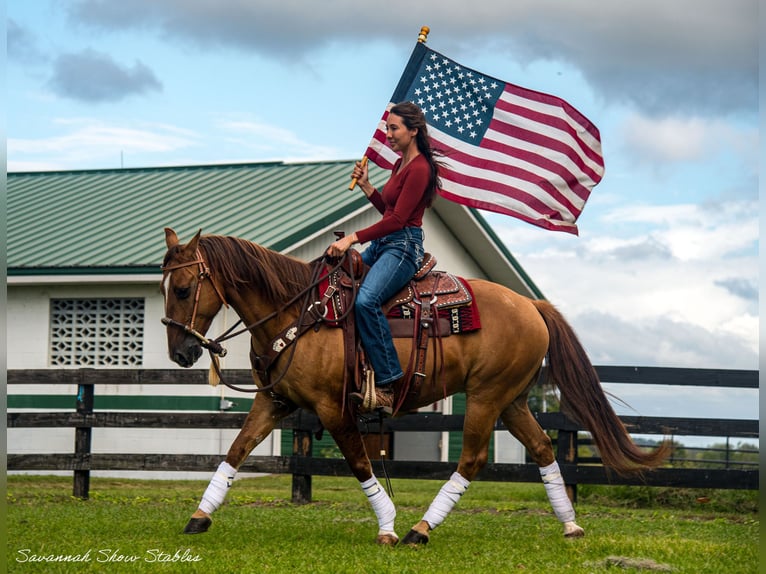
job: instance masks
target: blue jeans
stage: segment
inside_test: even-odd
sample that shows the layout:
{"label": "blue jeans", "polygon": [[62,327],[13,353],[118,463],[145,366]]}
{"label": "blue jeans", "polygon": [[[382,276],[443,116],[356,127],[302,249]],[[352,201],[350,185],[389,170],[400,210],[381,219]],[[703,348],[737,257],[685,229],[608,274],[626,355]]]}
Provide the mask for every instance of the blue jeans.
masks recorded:
{"label": "blue jeans", "polygon": [[375,386],[382,386],[390,384],[404,375],[394,346],[389,325],[381,307],[403,287],[412,277],[422,262],[424,254],[422,229],[418,227],[408,227],[379,239],[373,240],[370,245],[362,254],[363,260],[370,268],[358,292],[355,307],[356,325],[365,351],[375,373]]}

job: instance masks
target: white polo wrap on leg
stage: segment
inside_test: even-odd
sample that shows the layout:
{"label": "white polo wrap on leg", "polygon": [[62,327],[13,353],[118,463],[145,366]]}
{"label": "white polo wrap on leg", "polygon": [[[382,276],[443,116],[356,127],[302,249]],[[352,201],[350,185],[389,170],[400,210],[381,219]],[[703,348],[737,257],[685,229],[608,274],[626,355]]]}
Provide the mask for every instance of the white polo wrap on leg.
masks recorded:
{"label": "white polo wrap on leg", "polygon": [[540,472],[546,491],[548,497],[554,512],[559,521],[563,523],[575,521],[575,512],[571,502],[567,495],[564,482],[558,463],[555,460],[552,464],[545,467],[540,467]]}
{"label": "white polo wrap on leg", "polygon": [[455,471],[448,481],[444,484],[435,498],[429,507],[423,518],[429,525],[432,530],[441,524],[467,489],[471,482]]}
{"label": "white polo wrap on leg", "polygon": [[368,499],[377,517],[379,525],[379,534],[389,534],[394,533],[394,526],[396,514],[395,506],[386,492],[375,476],[374,474],[369,480],[360,483],[361,487]]}
{"label": "white polo wrap on leg", "polygon": [[208,514],[211,514],[220,507],[223,503],[228,490],[231,486],[237,472],[231,465],[224,461],[219,466],[216,472],[213,476],[200,502],[199,509]]}

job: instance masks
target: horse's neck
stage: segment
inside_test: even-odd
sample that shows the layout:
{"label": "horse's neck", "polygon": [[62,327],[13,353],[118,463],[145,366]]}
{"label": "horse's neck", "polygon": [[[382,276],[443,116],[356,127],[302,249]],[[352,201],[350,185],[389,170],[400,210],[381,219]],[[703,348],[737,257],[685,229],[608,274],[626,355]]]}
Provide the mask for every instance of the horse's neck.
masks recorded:
{"label": "horse's neck", "polygon": [[244,327],[252,327],[251,332],[253,343],[262,349],[270,345],[272,340],[297,317],[297,311],[290,309],[281,311],[277,316],[273,316],[279,309],[267,303],[254,292],[243,292],[239,290],[232,289],[233,293],[227,293],[231,306],[243,322]]}

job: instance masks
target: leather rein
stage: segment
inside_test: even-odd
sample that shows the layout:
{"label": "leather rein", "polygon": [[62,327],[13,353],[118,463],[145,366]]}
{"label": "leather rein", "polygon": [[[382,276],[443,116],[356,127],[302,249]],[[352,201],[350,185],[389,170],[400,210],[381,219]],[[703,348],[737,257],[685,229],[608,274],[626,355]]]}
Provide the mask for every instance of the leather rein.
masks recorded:
{"label": "leather rein", "polygon": [[[162,272],[198,265],[199,269],[193,309],[189,322],[185,324],[165,316],[160,320],[164,325],[176,327],[193,336],[199,341],[201,346],[209,351],[212,366],[221,382],[231,389],[239,392],[254,393],[270,390],[284,378],[293,359],[297,345],[293,345],[285,367],[276,379],[272,381],[270,375],[271,365],[283,350],[312,326],[318,329],[318,324],[324,320],[327,314],[327,303],[334,293],[334,289],[331,285],[321,299],[309,303],[311,292],[324,279],[321,272],[325,262],[332,260],[324,255],[309,262],[313,266],[312,277],[308,285],[295,296],[277,309],[254,323],[235,330],[243,322],[241,318],[221,335],[213,339],[209,339],[195,329],[195,323],[202,283],[205,279],[209,279],[216,293],[224,305],[229,306],[217,284],[213,281],[209,268],[202,255],[201,251],[197,248],[195,260],[162,267]],[[227,351],[220,343],[260,326],[269,321],[301,299],[305,299],[298,319],[272,341],[273,352],[265,355],[256,355],[251,351],[253,367],[264,382],[264,386],[247,389],[227,383],[221,375],[218,358],[226,356]],[[346,260],[347,252],[334,262],[328,271],[328,275],[336,272]],[[349,308],[343,315],[333,320],[343,320],[353,310]],[[255,367],[258,362],[261,368]]]}

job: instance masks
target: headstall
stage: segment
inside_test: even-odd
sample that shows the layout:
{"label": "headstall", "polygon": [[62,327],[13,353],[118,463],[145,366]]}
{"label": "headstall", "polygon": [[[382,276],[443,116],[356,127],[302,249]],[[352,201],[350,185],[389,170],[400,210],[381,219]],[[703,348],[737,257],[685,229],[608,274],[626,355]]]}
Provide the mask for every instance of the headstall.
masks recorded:
{"label": "headstall", "polygon": [[195,324],[201,290],[202,283],[206,278],[210,281],[216,293],[224,305],[229,306],[220,289],[211,278],[210,270],[202,256],[201,252],[198,248],[195,254],[197,256],[195,260],[162,267],[162,272],[171,271],[196,265],[198,265],[199,269],[194,298],[194,304],[191,316],[188,323],[184,324],[168,317],[161,318],[161,322],[167,326],[174,326],[183,329],[186,333],[190,334],[199,340],[202,346],[212,352],[222,357],[225,356],[227,351],[217,342],[207,338],[195,329]]}

